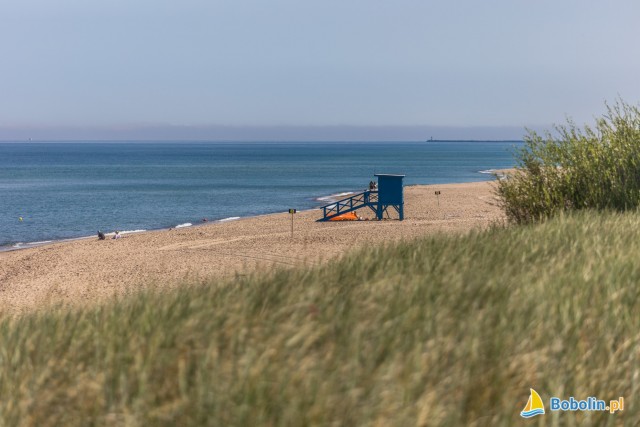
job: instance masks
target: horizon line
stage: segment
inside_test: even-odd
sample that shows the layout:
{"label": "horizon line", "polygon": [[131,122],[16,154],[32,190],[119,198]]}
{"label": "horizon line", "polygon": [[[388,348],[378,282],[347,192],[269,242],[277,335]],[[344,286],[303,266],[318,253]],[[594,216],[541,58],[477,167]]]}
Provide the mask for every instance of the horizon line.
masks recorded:
{"label": "horizon line", "polygon": [[410,139],[383,140],[367,139],[356,139],[358,140],[343,139],[326,140],[320,139],[295,140],[285,139],[184,139],[155,139],[151,138],[147,139],[86,139],[82,138],[74,139],[55,139],[0,139],[0,143],[76,143],[80,142],[95,143],[117,143],[138,142],[142,143],[146,142],[151,143],[255,143],[283,143],[287,142],[308,143],[338,143],[347,142],[351,143],[355,142],[368,143],[396,143],[411,142],[420,143],[443,142],[524,142],[524,139],[514,139],[510,138],[504,139],[459,139],[455,138],[426,140]]}
{"label": "horizon line", "polygon": [[521,141],[526,135],[528,129],[539,130],[550,129],[544,126],[444,126],[422,125],[296,125],[283,126],[275,125],[253,126],[214,125],[206,126],[157,125],[107,127],[103,126],[40,126],[36,127],[0,126],[0,141],[10,142],[23,141],[40,141],[44,142],[63,141],[214,141],[224,142],[243,141],[315,141],[319,142],[338,141],[426,141],[430,140],[447,141]]}

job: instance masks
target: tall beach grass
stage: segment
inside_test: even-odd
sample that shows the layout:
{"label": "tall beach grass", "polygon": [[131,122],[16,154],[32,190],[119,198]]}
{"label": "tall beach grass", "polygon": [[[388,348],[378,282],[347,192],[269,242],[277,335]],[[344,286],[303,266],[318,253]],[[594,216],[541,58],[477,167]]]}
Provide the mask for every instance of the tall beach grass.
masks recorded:
{"label": "tall beach grass", "polygon": [[529,425],[640,425],[637,397],[640,383],[640,219],[636,213],[587,213],[558,217],[542,224],[512,228],[496,228],[463,236],[436,236],[416,241],[369,248],[320,268],[278,271],[266,276],[195,286],[165,293],[147,292],[118,302],[76,310],[50,309],[0,321],[0,425],[67,426],[85,425],[278,426],[330,425],[413,426],[505,426],[525,423],[519,416],[533,387],[547,403],[550,396],[611,399],[625,396],[625,410],[617,414],[554,412],[526,421]]}

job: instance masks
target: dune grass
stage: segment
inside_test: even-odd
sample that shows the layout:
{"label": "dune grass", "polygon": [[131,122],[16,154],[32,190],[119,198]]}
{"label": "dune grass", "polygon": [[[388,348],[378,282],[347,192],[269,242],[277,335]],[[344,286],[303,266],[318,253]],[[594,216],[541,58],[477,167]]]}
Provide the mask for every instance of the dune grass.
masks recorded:
{"label": "dune grass", "polygon": [[[543,224],[475,232],[465,236],[436,236],[417,241],[369,248],[317,269],[277,271],[270,275],[161,293],[148,292],[114,303],[74,311],[54,309],[0,321],[0,425],[66,425],[297,426],[308,425],[443,426],[566,425],[639,425],[640,417],[637,400],[640,377],[640,218],[634,213],[584,213],[572,216],[561,216]],[[598,413],[551,413],[526,421],[519,417],[533,386],[548,405],[549,396],[585,398],[592,395],[607,400],[625,396],[625,411],[613,415]]]}

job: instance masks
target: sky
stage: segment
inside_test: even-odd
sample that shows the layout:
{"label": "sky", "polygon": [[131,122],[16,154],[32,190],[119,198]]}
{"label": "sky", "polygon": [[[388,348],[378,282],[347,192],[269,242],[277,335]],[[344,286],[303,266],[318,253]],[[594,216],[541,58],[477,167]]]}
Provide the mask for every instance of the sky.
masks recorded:
{"label": "sky", "polygon": [[326,0],[313,2],[300,0],[107,0],[0,0],[0,139],[277,139],[326,140],[344,139],[417,140],[433,137],[439,139],[519,139],[526,127],[542,130],[571,117],[578,123],[589,123],[604,112],[604,103],[621,99],[636,106],[640,100],[640,57],[637,46],[640,36],[640,1],[546,0],[535,1],[505,0]]}

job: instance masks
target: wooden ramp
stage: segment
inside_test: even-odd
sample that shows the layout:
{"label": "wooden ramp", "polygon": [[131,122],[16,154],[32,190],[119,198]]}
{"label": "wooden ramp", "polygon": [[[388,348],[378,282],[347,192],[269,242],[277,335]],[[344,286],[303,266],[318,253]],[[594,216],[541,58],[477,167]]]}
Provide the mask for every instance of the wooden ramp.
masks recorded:
{"label": "wooden ramp", "polygon": [[374,213],[377,213],[378,203],[378,191],[366,191],[352,196],[327,205],[322,207],[324,217],[318,220],[320,222],[325,221],[329,221],[344,214],[364,208],[368,208],[372,209]]}

